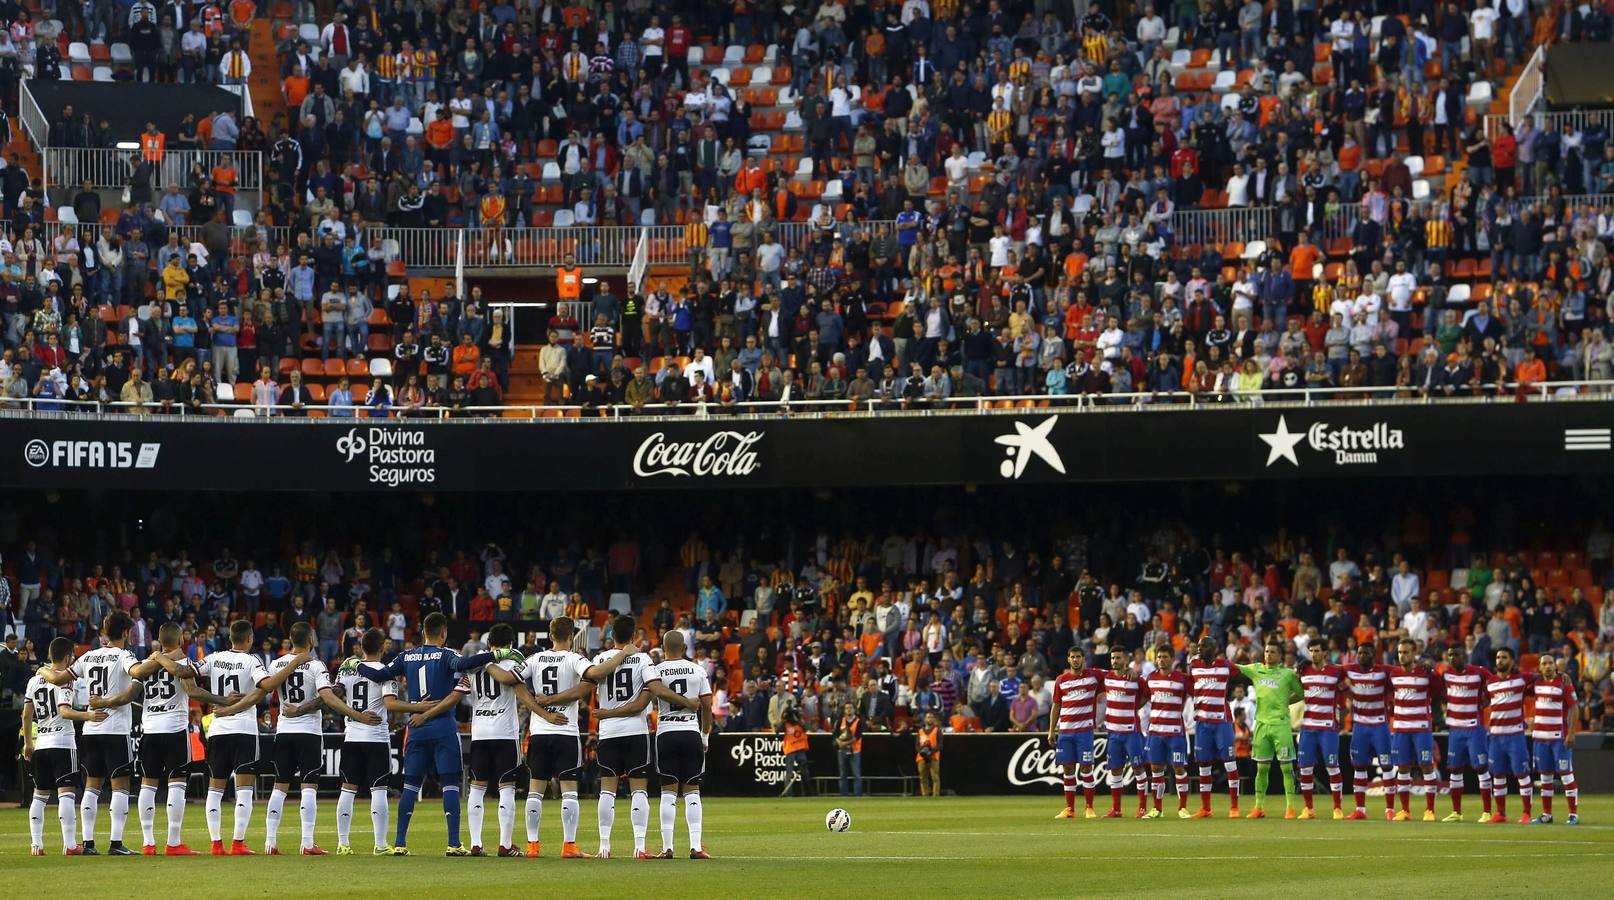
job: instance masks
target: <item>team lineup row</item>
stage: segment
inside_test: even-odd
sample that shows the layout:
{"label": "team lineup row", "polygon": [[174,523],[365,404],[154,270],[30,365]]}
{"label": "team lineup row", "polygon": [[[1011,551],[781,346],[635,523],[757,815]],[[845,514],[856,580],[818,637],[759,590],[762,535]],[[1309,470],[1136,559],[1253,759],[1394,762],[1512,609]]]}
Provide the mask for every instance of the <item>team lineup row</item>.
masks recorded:
{"label": "team lineup row", "polygon": [[[1561,783],[1568,807],[1567,824],[1578,824],[1578,791],[1572,762],[1574,690],[1551,654],[1541,656],[1537,673],[1522,672],[1512,650],[1498,649],[1493,670],[1469,664],[1462,647],[1452,647],[1439,671],[1418,664],[1416,644],[1407,639],[1398,646],[1398,665],[1377,664],[1372,643],[1359,646],[1355,663],[1346,667],[1309,659],[1299,671],[1282,667],[1282,645],[1268,643],[1261,664],[1235,665],[1220,656],[1216,642],[1205,638],[1183,672],[1176,669],[1176,650],[1165,644],[1154,650],[1152,670],[1133,675],[1126,652],[1114,653],[1112,670],[1090,668],[1080,647],[1069,651],[1069,669],[1055,679],[1048,736],[1064,775],[1065,806],[1058,818],[1074,818],[1077,788],[1085,795],[1085,818],[1099,818],[1093,807],[1099,777],[1094,735],[1102,717],[1111,805],[1104,818],[1120,818],[1126,768],[1136,773],[1140,818],[1160,818],[1168,771],[1173,776],[1180,818],[1210,818],[1215,767],[1225,768],[1231,818],[1240,816],[1240,785],[1228,698],[1235,674],[1252,683],[1256,712],[1250,752],[1257,765],[1251,818],[1262,818],[1272,764],[1277,763],[1283,777],[1287,818],[1314,819],[1313,793],[1319,766],[1327,775],[1335,819],[1365,819],[1368,786],[1375,767],[1384,787],[1387,819],[1408,820],[1415,773],[1425,798],[1424,821],[1434,821],[1440,770],[1434,738],[1434,706],[1442,702],[1449,735],[1446,761],[1452,810],[1442,821],[1463,821],[1464,772],[1475,773],[1484,810],[1480,822],[1505,824],[1508,777],[1515,779],[1523,809],[1519,823],[1551,824],[1555,780]],[[1354,811],[1342,809],[1341,719],[1349,711]],[[1188,810],[1188,713],[1191,706],[1200,808]],[[1298,742],[1292,728],[1291,706],[1300,705]],[[1532,817],[1532,798],[1539,787],[1543,812]],[[1296,809],[1296,776],[1290,765],[1296,763],[1303,808]]]}
{"label": "team lineup row", "polygon": [[[273,788],[267,804],[265,853],[279,855],[278,832],[287,796],[298,789],[302,855],[326,855],[314,842],[323,707],[344,718],[336,854],[351,855],[350,828],[357,795],[368,791],[375,855],[408,855],[408,826],[428,775],[440,783],[451,856],[481,856],[486,794],[497,792],[498,856],[539,856],[544,789],[553,781],[559,785],[563,858],[610,857],[617,791],[627,782],[636,858],[671,858],[678,806],[682,799],[692,858],[704,859],[700,792],[712,693],[704,668],[686,659],[682,633],[667,633],[659,664],[632,644],[635,621],[623,616],[609,627],[610,648],[590,658],[572,650],[575,628],[565,617],[550,623],[551,648],[526,656],[514,649],[510,626],[496,625],[488,634],[489,651],[466,657],[446,648],[447,620],[439,613],[425,617],[421,644],[382,662],[386,638],[378,628],[368,631],[334,676],[314,655],[312,631],[302,622],[289,629],[292,651],[264,666],[252,654],[252,625],[239,620],[230,627],[231,648],[194,663],[185,657],[175,624],[158,629],[159,650],[139,661],[127,649],[129,618],[114,612],[103,625],[102,646],[74,659],[72,641],[59,637],[49,647],[49,662],[29,680],[24,709],[24,748],[35,786],[30,811],[32,853],[44,856],[44,816],[54,793],[66,855],[94,855],[100,793],[110,789],[109,855],[135,855],[123,842],[132,776],[139,770],[138,811],[145,855],[198,856],[181,840],[189,759],[188,710],[192,700],[214,707],[205,750],[209,779],[205,811],[213,855],[254,855],[244,842],[252,818],[259,750],[257,705],[271,696],[279,703],[272,754]],[[589,855],[578,848],[578,776],[584,765],[579,706],[592,696],[598,725],[599,851]],[[388,843],[390,754],[388,716],[407,715],[403,788],[393,839]],[[453,709],[466,700],[471,704],[470,780],[467,801],[472,846],[460,843],[462,753]],[[661,852],[647,852],[652,701],[655,705],[654,764],[661,778]],[[515,844],[516,782],[523,765],[531,773],[525,805],[526,850]],[[167,841],[161,849],[155,840],[156,796],[166,788]],[[231,780],[235,783],[233,838],[223,839],[223,798]],[[141,708],[139,752],[132,752],[132,703]]]}

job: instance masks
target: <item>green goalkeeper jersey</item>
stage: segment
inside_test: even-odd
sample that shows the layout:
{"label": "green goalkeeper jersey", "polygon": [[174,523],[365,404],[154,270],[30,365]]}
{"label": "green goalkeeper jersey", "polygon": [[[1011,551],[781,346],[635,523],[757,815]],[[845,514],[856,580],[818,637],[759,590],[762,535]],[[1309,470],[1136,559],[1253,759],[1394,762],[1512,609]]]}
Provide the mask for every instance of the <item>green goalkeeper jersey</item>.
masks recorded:
{"label": "green goalkeeper jersey", "polygon": [[1262,725],[1290,727],[1290,699],[1303,696],[1303,688],[1294,670],[1262,664],[1238,665],[1241,673],[1253,683],[1256,709],[1256,723]]}

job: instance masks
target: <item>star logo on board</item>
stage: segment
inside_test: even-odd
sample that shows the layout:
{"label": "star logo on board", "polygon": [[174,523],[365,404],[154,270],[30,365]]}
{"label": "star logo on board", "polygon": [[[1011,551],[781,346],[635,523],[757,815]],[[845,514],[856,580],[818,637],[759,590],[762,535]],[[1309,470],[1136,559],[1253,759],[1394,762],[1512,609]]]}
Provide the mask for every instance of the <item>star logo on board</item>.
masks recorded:
{"label": "star logo on board", "polygon": [[1298,467],[1299,463],[1295,448],[1306,436],[1304,431],[1292,432],[1288,429],[1285,417],[1280,415],[1276,430],[1269,433],[1261,433],[1257,436],[1268,445],[1269,450],[1265,465],[1270,467],[1281,458]]}
{"label": "star logo on board", "polygon": [[1060,475],[1066,473],[1061,456],[1050,440],[1050,435],[1059,418],[1056,414],[1034,427],[1021,422],[1014,422],[1016,433],[997,436],[993,441],[1005,447],[1005,458],[1000,465],[1000,473],[1004,478],[1019,479],[1024,473],[1032,457],[1039,458]]}

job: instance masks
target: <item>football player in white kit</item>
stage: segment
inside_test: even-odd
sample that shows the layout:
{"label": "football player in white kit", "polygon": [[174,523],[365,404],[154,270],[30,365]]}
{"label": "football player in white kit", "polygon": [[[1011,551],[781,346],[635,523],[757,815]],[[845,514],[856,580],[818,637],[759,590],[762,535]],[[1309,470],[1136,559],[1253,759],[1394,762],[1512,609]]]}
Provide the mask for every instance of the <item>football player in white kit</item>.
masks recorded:
{"label": "football player in white kit", "polygon": [[513,648],[514,632],[510,625],[501,623],[493,626],[487,633],[488,646],[495,654],[495,661],[467,675],[472,685],[471,777],[467,803],[471,856],[484,856],[482,829],[485,813],[485,796],[490,784],[497,785],[499,800],[498,810],[499,838],[497,856],[518,857],[523,854],[514,844],[513,834],[516,806],[515,787],[521,764],[519,747],[520,725],[519,706],[530,705],[531,698],[525,683],[525,659]]}
{"label": "football player in white kit", "polygon": [[[631,793],[630,813],[637,859],[658,858],[645,852],[645,841],[649,823],[648,776],[650,765],[650,738],[647,706],[651,698],[694,710],[695,703],[666,689],[659,680],[649,654],[634,651],[605,679],[598,684],[599,741],[597,755],[601,773],[598,818],[602,857],[609,857],[616,795],[619,781],[627,778]],[[630,616],[620,616],[611,625],[611,639],[615,648],[629,648],[636,625]],[[605,651],[596,656],[597,663],[616,655],[614,651]]]}
{"label": "football player in white kit", "polygon": [[190,699],[194,697],[204,703],[223,705],[239,699],[239,695],[224,698],[199,688],[195,682],[195,673],[181,645],[183,633],[178,623],[168,622],[158,628],[158,650],[131,669],[131,675],[142,682],[142,703],[141,736],[135,760],[142,780],[137,807],[143,838],[143,855],[158,855],[155,839],[156,797],[166,784],[167,838],[163,856],[194,856],[198,854],[183,843],[182,834],[188,769],[192,761],[188,727]]}
{"label": "football player in white kit", "polygon": [[662,644],[665,659],[655,667],[655,673],[668,692],[696,703],[694,710],[662,700],[657,700],[656,763],[661,779],[661,794],[659,811],[663,858],[672,858],[678,798],[683,796],[685,819],[690,835],[690,859],[710,859],[702,844],[702,808],[699,790],[704,771],[704,756],[712,722],[711,705],[712,691],[705,669],[686,658],[685,636],[680,630],[665,632]]}
{"label": "football player in white kit", "polygon": [[337,676],[337,685],[347,704],[357,711],[377,713],[381,721],[371,724],[349,718],[344,724],[344,738],[340,756],[341,791],[337,808],[338,855],[352,855],[350,836],[354,802],[360,790],[368,791],[374,843],[372,854],[378,856],[391,855],[391,848],[387,840],[390,816],[388,788],[393,769],[387,712],[420,712],[427,704],[412,704],[400,698],[395,681],[374,682],[358,672],[360,661],[380,665],[387,636],[378,628],[370,628],[361,636],[356,650],[361,656],[350,658],[343,663]]}
{"label": "football player in white kit", "polygon": [[543,793],[551,780],[559,780],[563,837],[561,858],[589,858],[576,844],[576,832],[580,817],[577,777],[583,766],[582,748],[577,703],[592,694],[597,684],[611,675],[635,650],[627,644],[597,664],[571,649],[576,632],[574,620],[558,616],[549,623],[548,635],[553,647],[527,657],[524,671],[532,698],[527,705],[534,715],[530,718],[527,759],[530,778],[525,813],[528,857],[538,857]]}
{"label": "football player in white kit", "polygon": [[294,652],[274,659],[267,668],[272,679],[288,668],[293,670],[276,689],[280,712],[276,722],[274,754],[275,780],[266,812],[265,854],[278,856],[278,831],[287,795],[293,784],[300,786],[300,853],[306,856],[327,855],[314,841],[318,805],[317,782],[323,760],[322,717],[317,711],[323,706],[359,723],[372,726],[380,724],[385,720],[375,712],[355,710],[336,694],[327,667],[318,659],[303,659],[313,648],[313,630],[307,622],[297,622],[287,632]]}
{"label": "football player in white kit", "polygon": [[[57,686],[36,673],[27,684],[23,704],[23,757],[30,765],[34,788],[30,809],[31,856],[46,856],[43,835],[45,808],[53,791],[57,799],[64,855],[82,855],[76,824],[77,814],[75,790],[79,770],[73,721],[102,722],[110,715],[105,709],[83,711],[72,708],[72,688]],[[74,646],[70,638],[57,637],[48,645],[49,670],[64,674],[68,672]]]}
{"label": "football player in white kit", "polygon": [[[206,750],[210,778],[205,810],[211,841],[211,855],[256,855],[244,843],[252,812],[259,747],[257,704],[315,656],[306,649],[287,659],[272,677],[251,652],[253,641],[253,627],[250,621],[238,620],[230,624],[231,649],[212,653],[196,669],[198,676],[209,679],[212,692],[225,696],[242,694],[235,703],[215,708]],[[222,841],[222,801],[227,782],[234,778],[236,791],[232,841],[227,850]]]}
{"label": "football player in white kit", "polygon": [[131,619],[122,611],[108,614],[101,625],[102,646],[83,654],[67,672],[56,672],[48,666],[38,669],[40,678],[60,688],[72,683],[77,704],[91,709],[106,708],[110,714],[103,720],[86,722],[79,739],[80,759],[86,778],[79,811],[84,855],[100,855],[94,842],[99,796],[109,781],[112,792],[110,801],[111,821],[107,855],[138,855],[122,844],[129,803],[129,782],[133,770],[132,719],[128,704],[135,698],[135,685],[129,671],[139,662],[126,648]]}

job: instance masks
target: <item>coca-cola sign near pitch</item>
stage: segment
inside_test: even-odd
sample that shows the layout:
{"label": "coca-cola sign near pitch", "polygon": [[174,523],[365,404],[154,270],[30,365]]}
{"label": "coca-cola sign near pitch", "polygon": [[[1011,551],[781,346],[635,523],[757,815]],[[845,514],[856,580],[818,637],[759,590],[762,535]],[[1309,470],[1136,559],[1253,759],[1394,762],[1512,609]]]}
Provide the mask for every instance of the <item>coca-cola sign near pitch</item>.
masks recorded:
{"label": "coca-cola sign near pitch", "polygon": [[722,430],[713,433],[700,440],[670,441],[661,430],[650,434],[639,445],[633,457],[633,473],[640,477],[671,476],[715,477],[742,477],[752,475],[760,469],[761,463],[756,445],[763,439],[764,433],[759,430],[748,431]]}

